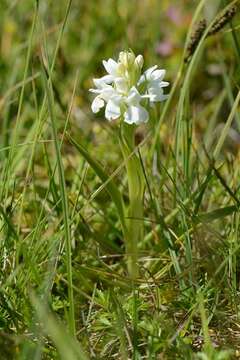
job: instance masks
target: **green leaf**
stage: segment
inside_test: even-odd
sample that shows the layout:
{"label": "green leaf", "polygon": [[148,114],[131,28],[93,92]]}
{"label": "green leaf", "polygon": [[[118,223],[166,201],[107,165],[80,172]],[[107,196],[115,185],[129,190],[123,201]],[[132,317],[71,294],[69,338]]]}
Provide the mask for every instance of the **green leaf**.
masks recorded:
{"label": "green leaf", "polygon": [[37,315],[43,326],[43,329],[46,335],[50,336],[56,347],[59,353],[60,359],[67,360],[65,359],[72,360],[88,360],[89,358],[81,348],[81,344],[67,332],[65,327],[56,318],[49,310],[46,305],[39,301],[36,297],[32,295],[31,299],[36,311]]}
{"label": "green leaf", "polygon": [[1,214],[6,223],[8,227],[8,229],[12,234],[14,237],[14,238],[18,240],[18,235],[11,220],[8,216],[6,212],[4,210],[2,206],[0,204],[0,216]]}
{"label": "green leaf", "polygon": [[196,217],[196,223],[199,223],[204,222],[202,223],[211,222],[227,216],[231,215],[235,212],[238,211],[238,207],[233,205],[234,206],[229,206],[217,209],[206,213],[200,214]]}

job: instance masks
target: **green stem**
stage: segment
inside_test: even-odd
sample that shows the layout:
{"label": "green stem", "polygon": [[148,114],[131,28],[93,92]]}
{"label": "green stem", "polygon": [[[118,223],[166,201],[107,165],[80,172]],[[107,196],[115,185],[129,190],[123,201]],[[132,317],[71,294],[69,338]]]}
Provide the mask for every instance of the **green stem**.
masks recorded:
{"label": "green stem", "polygon": [[135,126],[126,124],[127,123],[122,122],[120,134],[120,144],[123,156],[125,161],[127,173],[129,194],[129,205],[126,222],[125,239],[126,243],[127,263],[129,274],[134,281],[138,276],[138,245],[143,239],[143,206],[144,184],[144,178],[140,160],[134,152],[135,145],[134,142],[134,134]]}

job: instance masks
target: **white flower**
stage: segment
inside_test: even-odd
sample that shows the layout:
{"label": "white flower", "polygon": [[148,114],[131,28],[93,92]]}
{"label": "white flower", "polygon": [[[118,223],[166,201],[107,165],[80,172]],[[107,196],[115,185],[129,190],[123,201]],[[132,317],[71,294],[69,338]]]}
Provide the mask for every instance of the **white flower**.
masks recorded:
{"label": "white flower", "polygon": [[129,94],[127,98],[126,99],[127,109],[124,114],[124,121],[128,123],[128,124],[132,124],[135,123],[136,125],[147,122],[149,117],[148,111],[140,104],[142,98],[138,91],[135,87],[132,87],[129,92]]}
{"label": "white flower", "polygon": [[93,112],[96,113],[105,106],[105,117],[110,121],[122,117],[125,122],[129,124],[136,124],[136,125],[147,122],[150,117],[146,108],[146,100],[153,103],[165,100],[167,98],[162,89],[170,84],[167,82],[163,81],[165,74],[165,70],[157,69],[156,65],[150,68],[141,75],[141,71],[144,61],[142,55],[135,56],[132,52],[120,52],[118,62],[117,62],[110,58],[109,60],[103,62],[104,67],[108,74],[99,79],[94,79],[93,81],[96,88],[89,90],[97,95],[93,101],[91,107]]}
{"label": "white flower", "polygon": [[157,65],[155,65],[144,72],[144,73],[141,77],[138,84],[140,85],[144,83],[146,84],[146,86],[147,94],[143,95],[144,98],[149,98],[150,102],[157,102],[164,101],[168,96],[163,93],[163,88],[168,86],[169,84],[168,82],[162,81],[165,75],[166,71],[163,69],[157,69]]}
{"label": "white flower", "polygon": [[105,110],[105,116],[109,121],[114,120],[120,117],[121,115],[121,106],[123,102],[123,100],[121,96],[114,96],[107,102]]}
{"label": "white flower", "polygon": [[104,78],[100,78],[102,79],[94,79],[93,81],[96,87],[96,89],[90,89],[91,92],[98,94],[94,100],[93,99],[92,105],[91,107],[93,112],[96,113],[105,105],[105,102],[107,102],[117,94],[116,90],[110,85],[108,85],[105,81],[104,83]]}

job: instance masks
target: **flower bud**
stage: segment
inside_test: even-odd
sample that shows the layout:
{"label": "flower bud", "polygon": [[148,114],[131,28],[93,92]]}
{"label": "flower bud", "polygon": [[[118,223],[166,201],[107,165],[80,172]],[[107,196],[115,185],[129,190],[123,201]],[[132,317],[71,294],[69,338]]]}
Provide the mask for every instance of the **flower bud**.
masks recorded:
{"label": "flower bud", "polygon": [[122,51],[121,53],[120,51],[119,58],[119,62],[124,65],[126,69],[129,69],[134,64],[135,60],[135,54],[134,56],[133,52],[126,51]]}
{"label": "flower bud", "polygon": [[138,55],[135,60],[134,63],[136,66],[139,66],[137,67],[141,70],[143,66],[144,60],[142,55]]}
{"label": "flower bud", "polygon": [[124,65],[122,64],[124,63],[119,62],[121,63],[118,63],[117,71],[118,75],[123,76],[125,75],[125,70],[126,70]]}

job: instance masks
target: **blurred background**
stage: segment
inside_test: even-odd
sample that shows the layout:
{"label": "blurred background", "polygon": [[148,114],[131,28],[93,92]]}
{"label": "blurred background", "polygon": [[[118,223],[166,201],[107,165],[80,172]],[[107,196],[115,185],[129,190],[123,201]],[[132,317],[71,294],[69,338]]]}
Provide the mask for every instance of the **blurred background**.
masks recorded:
{"label": "blurred background", "polygon": [[[79,85],[78,89],[79,99],[79,105],[84,106],[89,96],[87,89],[92,85],[92,77],[103,73],[102,60],[110,57],[117,58],[119,51],[130,48],[137,54],[142,53],[146,60],[146,66],[157,63],[160,67],[167,68],[169,78],[174,78],[181,58],[187,29],[188,29],[196,2],[192,1],[144,0],[140,1],[114,0],[99,0],[89,1],[73,0],[64,35],[58,55],[55,73],[56,77],[55,81],[60,93],[63,102],[68,100],[68,89],[72,84],[77,69],[79,69]],[[22,74],[20,70],[24,63],[24,54],[33,17],[34,0],[20,1],[15,0],[11,1],[1,0],[1,22],[0,27],[1,51],[0,55],[1,89],[3,93],[13,75],[13,69],[21,79]],[[43,42],[44,35],[47,44],[50,60],[53,53],[60,27],[65,16],[68,0],[50,1],[39,1],[39,11],[40,21],[44,27],[38,24],[38,30],[34,37],[34,45],[33,54],[37,57]],[[35,65],[33,56],[32,63],[33,70]]]}
{"label": "blurred background", "polygon": [[[181,62],[187,33],[195,10],[199,2],[187,0],[140,0],[93,0],[87,1],[73,0],[58,53],[54,73],[54,85],[58,92],[57,99],[63,109],[70,100],[74,82],[77,75],[77,86],[74,115],[83,128],[88,128],[89,123],[83,120],[90,114],[90,102],[92,98],[88,91],[92,84],[92,78],[103,75],[102,60],[111,57],[116,59],[120,50],[131,48],[136,54],[140,53],[144,55],[145,61],[145,67],[155,64],[167,70],[167,80],[173,83],[176,77]],[[9,99],[9,88],[22,80],[28,38],[33,18],[33,13],[35,4],[35,0],[1,0],[0,5],[1,20],[0,27],[0,69],[1,79],[0,86],[1,106],[7,97],[11,104],[7,111],[14,115],[16,108],[15,98]],[[222,85],[222,68],[226,62],[230,73],[234,74],[235,82],[240,75],[234,70],[236,54],[234,50],[233,37],[229,27],[222,30],[221,34],[208,39],[208,45],[204,51],[204,61],[200,63],[196,77],[191,90],[192,110],[198,112],[206,102],[212,99],[220,92]],[[33,41],[33,54],[31,58],[31,72],[36,75],[39,69],[39,56],[44,43],[46,43],[49,59],[52,59],[60,28],[65,17],[68,4],[66,0],[50,1],[39,1],[39,19]],[[214,0],[206,2],[202,16],[206,18],[208,24],[220,7],[228,2],[223,0]],[[24,111],[28,112],[28,123],[31,122],[31,104],[33,100],[30,86],[25,89],[29,93],[28,102]],[[206,125],[203,118],[198,124],[200,128]],[[224,53],[222,64],[219,63],[220,52]],[[38,95],[41,96],[41,90],[37,89]],[[234,23],[238,21],[235,16]]]}

